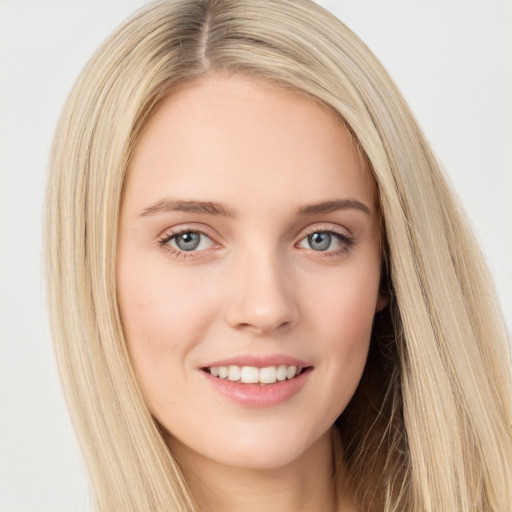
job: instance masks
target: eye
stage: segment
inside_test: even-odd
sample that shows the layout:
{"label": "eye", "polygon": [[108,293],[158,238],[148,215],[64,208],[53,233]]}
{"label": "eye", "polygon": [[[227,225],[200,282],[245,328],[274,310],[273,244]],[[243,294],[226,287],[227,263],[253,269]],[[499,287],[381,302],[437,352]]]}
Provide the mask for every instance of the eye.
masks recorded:
{"label": "eye", "polygon": [[181,252],[196,252],[205,250],[211,248],[215,243],[204,233],[197,231],[187,230],[165,236],[160,242],[160,244],[165,246],[172,252],[180,253]]}
{"label": "eye", "polygon": [[310,235],[305,239],[310,248],[316,251],[323,251],[328,250],[331,246],[333,237],[330,233],[324,232],[317,232],[319,233],[314,233]]}
{"label": "eye", "polygon": [[324,230],[316,230],[307,235],[298,243],[298,247],[312,250],[316,252],[325,252],[336,253],[346,251],[353,245],[354,241],[351,237],[336,232],[331,230],[328,231]]}

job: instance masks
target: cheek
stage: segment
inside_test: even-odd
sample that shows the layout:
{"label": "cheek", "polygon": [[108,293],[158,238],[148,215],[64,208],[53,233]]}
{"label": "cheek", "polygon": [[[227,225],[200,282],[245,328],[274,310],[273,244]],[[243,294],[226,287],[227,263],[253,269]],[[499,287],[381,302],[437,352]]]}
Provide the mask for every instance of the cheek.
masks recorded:
{"label": "cheek", "polygon": [[121,318],[127,347],[138,382],[149,406],[156,397],[154,390],[165,386],[165,380],[172,372],[172,365],[179,361],[187,347],[182,334],[185,329],[188,334],[188,341],[193,340],[193,329],[194,321],[189,302],[186,297],[194,292],[189,290],[185,283],[181,283],[180,293],[176,293],[176,286],[171,286],[169,280],[157,265],[146,263],[142,266],[134,259],[119,259],[117,276],[118,282],[117,290]]}
{"label": "cheek", "polygon": [[183,332],[187,332],[189,338],[194,338],[194,332],[200,328],[201,321],[208,317],[208,310],[213,308],[213,300],[209,300],[201,286],[201,279],[188,279],[186,272],[169,272],[168,266],[147,260],[142,264],[132,263],[129,259],[125,262],[121,261],[118,267],[118,296],[123,324],[127,341],[131,345],[150,342],[154,344],[164,343],[169,348],[181,346],[177,339]]}
{"label": "cheek", "polygon": [[370,335],[376,308],[380,275],[374,266],[368,266],[361,269],[354,269],[348,268],[334,275],[326,276],[323,282],[316,282],[314,287],[310,287],[308,295],[309,308],[312,319],[316,318],[318,326],[322,327],[325,333],[325,339],[334,340],[338,343],[357,344],[362,339],[368,339]]}
{"label": "cheek", "polygon": [[324,369],[330,392],[326,393],[325,400],[331,405],[326,405],[326,410],[330,410],[334,419],[341,413],[352,397],[358,385],[366,364],[378,295],[379,271],[372,271],[372,267],[366,267],[366,272],[341,272],[324,282],[323,293],[319,293],[317,287],[310,291],[308,302],[310,314],[309,320],[315,327],[315,334],[319,359],[327,357],[328,362]]}
{"label": "cheek", "polygon": [[178,272],[173,272],[165,258],[146,258],[127,257],[118,259],[117,280],[117,287],[120,312],[127,348],[140,389],[151,412],[156,415],[158,411],[180,409],[179,396],[168,391],[179,385],[187,385],[188,374],[185,370],[190,367],[190,356],[201,342],[215,317],[219,302],[218,297],[204,286],[205,277],[196,275],[194,279],[186,270],[182,269]]}
{"label": "cheek", "polygon": [[338,374],[338,378],[343,385],[355,388],[360,378],[366,362],[373,324],[375,305],[375,298],[373,294],[358,294],[343,292],[325,308],[323,315],[324,329],[325,350],[332,354],[333,366]]}

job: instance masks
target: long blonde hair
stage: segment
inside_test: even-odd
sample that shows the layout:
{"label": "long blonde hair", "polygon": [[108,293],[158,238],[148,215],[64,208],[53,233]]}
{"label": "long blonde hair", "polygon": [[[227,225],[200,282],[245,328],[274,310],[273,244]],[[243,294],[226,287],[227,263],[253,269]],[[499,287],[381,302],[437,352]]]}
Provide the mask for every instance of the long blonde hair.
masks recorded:
{"label": "long blonde hair", "polygon": [[165,0],[148,5],[119,28],[94,55],[77,81],[60,118],[52,151],[47,191],[46,236],[47,287],[56,352],[67,399],[91,476],[97,508],[102,511],[196,511],[184,478],[140,394],[127,353],[117,305],[115,271],[118,218],[126,170],[139,137],[159,103],[179,85],[211,72],[243,73],[299,91],[334,111],[351,130],[373,173],[378,188],[384,230],[383,290],[389,294],[390,305],[376,317],[367,369],[353,399],[338,421],[344,462],[349,472],[349,487],[362,511],[512,511],[512,459],[510,365],[506,333],[487,270],[473,235],[409,109],[383,67],[363,43],[336,18],[309,0]]}

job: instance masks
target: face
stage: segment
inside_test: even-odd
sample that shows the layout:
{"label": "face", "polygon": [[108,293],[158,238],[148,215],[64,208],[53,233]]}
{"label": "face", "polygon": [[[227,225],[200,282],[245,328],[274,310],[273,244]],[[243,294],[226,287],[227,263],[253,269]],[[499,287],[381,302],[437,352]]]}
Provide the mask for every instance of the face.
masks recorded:
{"label": "face", "polygon": [[382,306],[378,293],[380,275],[379,220],[375,186],[346,129],[329,110],[307,98],[272,85],[237,76],[215,75],[200,79],[173,93],[157,110],[138,145],[129,169],[120,220],[117,263],[118,297],[127,346],[146,405],[184,457],[199,457],[226,465],[249,468],[276,468],[295,461],[325,436],[354,393],[365,366],[374,314]]}

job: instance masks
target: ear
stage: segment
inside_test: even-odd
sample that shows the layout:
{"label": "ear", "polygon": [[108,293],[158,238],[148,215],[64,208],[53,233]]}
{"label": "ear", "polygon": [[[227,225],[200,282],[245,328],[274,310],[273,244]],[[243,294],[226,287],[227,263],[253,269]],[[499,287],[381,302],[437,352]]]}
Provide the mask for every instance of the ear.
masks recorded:
{"label": "ear", "polygon": [[380,292],[377,300],[375,312],[378,313],[385,309],[388,306],[389,302],[389,295],[385,293]]}

